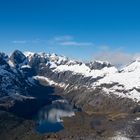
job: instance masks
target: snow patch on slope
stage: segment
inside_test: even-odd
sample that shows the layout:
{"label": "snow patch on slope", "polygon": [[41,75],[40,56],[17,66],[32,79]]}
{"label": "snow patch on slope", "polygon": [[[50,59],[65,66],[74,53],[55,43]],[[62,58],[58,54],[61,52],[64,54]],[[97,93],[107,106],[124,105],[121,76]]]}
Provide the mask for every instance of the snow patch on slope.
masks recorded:
{"label": "snow patch on slope", "polygon": [[137,59],[129,65],[123,68],[122,71],[125,72],[132,72],[136,70],[140,70],[140,58]]}
{"label": "snow patch on slope", "polygon": [[[137,70],[129,72],[115,73],[111,73],[107,75],[103,78],[99,80],[96,84],[96,85],[100,85],[106,83],[106,84],[119,83],[119,84],[124,86],[124,89],[129,90],[135,88],[133,87],[138,88],[140,88],[140,69],[135,69]],[[93,86],[95,84],[94,82]]]}
{"label": "snow patch on slope", "polygon": [[46,82],[50,85],[58,86],[62,88],[64,88],[66,86],[65,83],[57,83],[52,80],[49,79],[49,78],[42,76],[34,76],[33,78],[36,80],[42,80]]}
{"label": "snow patch on slope", "polygon": [[132,91],[124,91],[126,92],[120,91],[116,91],[116,90],[112,88],[108,89],[109,88],[103,88],[102,91],[103,89],[104,93],[109,95],[113,94],[119,97],[123,98],[127,98],[131,99],[136,102],[139,102],[140,100],[140,94],[137,90],[133,89]]}
{"label": "snow patch on slope", "polygon": [[82,64],[78,64],[72,65],[68,66],[70,65],[61,65],[57,67],[54,71],[54,72],[58,72],[71,71],[74,73],[72,74],[81,74],[85,76],[85,77],[89,77],[92,76],[90,77],[95,78],[99,76],[102,77],[104,76],[112,73],[113,74],[117,72],[118,70],[114,67],[110,67],[108,68],[106,67],[100,70],[92,70],[87,66],[83,63]]}
{"label": "snow patch on slope", "polygon": [[12,61],[10,60],[9,59],[8,64],[12,67],[14,67],[14,65]]}
{"label": "snow patch on slope", "polygon": [[25,65],[21,66],[21,69],[28,68],[32,68],[28,65]]}

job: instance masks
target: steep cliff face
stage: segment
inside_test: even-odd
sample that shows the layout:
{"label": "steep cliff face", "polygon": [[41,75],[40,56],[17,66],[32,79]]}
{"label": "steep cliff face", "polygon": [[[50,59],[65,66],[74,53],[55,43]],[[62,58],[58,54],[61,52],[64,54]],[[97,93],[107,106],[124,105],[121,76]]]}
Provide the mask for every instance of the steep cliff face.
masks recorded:
{"label": "steep cliff face", "polygon": [[12,104],[14,100],[20,100],[25,99],[29,97],[27,90],[30,85],[32,84],[31,81],[31,77],[26,77],[25,73],[26,69],[21,67],[25,64],[25,60],[27,63],[27,60],[24,54],[19,51],[15,51],[9,58],[6,54],[2,53],[0,53],[0,105],[2,105],[7,102],[8,105],[9,101],[11,105]]}

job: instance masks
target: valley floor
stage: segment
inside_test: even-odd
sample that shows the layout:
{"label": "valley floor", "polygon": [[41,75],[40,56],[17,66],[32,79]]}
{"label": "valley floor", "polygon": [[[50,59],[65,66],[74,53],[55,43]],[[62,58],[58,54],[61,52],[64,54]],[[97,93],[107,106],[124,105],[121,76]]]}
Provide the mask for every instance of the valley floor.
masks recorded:
{"label": "valley floor", "polygon": [[69,118],[64,118],[64,123],[65,129],[62,131],[55,134],[46,135],[49,137],[54,139],[59,140],[84,140],[139,140],[140,138],[140,115],[130,115],[122,113],[123,114],[110,114],[106,115],[104,114],[100,114],[94,113],[96,114],[89,115],[83,112],[77,112],[75,117]]}
{"label": "valley floor", "polygon": [[35,123],[34,121],[22,119],[4,111],[0,111],[0,139],[3,140],[15,140],[139,140],[140,138],[140,114],[130,115],[122,113],[123,114],[98,114],[100,113],[89,114],[82,112],[77,112],[75,116],[68,118],[63,118],[64,122],[64,125],[65,129],[60,131],[61,132],[45,134],[40,134],[35,131]]}

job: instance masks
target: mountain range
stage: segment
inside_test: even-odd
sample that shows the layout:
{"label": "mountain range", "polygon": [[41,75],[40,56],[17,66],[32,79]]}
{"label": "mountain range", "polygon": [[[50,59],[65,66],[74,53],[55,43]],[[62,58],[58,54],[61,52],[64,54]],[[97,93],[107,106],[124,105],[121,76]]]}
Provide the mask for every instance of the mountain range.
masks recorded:
{"label": "mountain range", "polygon": [[5,101],[9,101],[8,106],[12,106],[16,100],[20,101],[28,99],[32,99],[37,98],[33,95],[29,95],[28,88],[33,86],[39,83],[45,86],[52,87],[55,89],[55,93],[65,98],[75,106],[89,113],[100,111],[103,112],[115,112],[113,111],[122,112],[140,112],[140,59],[138,58],[134,61],[120,69],[117,68],[108,62],[99,61],[87,62],[86,63],[78,61],[62,56],[56,54],[38,53],[26,52],[22,53],[20,50],[16,50],[9,56],[4,53],[0,53],[0,107],[4,106]]}

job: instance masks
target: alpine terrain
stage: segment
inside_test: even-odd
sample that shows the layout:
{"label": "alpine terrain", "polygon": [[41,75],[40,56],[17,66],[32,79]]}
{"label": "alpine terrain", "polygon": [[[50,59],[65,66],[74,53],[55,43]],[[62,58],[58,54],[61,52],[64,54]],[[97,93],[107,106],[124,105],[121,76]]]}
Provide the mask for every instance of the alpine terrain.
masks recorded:
{"label": "alpine terrain", "polygon": [[[102,135],[106,138],[112,136],[111,131],[116,132],[124,126],[129,125],[130,120],[134,117],[137,122],[137,126],[130,133],[128,137],[132,137],[135,135],[139,135],[140,125],[139,119],[140,105],[140,58],[138,58],[134,61],[120,69],[117,68],[108,62],[96,61],[83,63],[66,57],[55,54],[23,52],[16,50],[9,56],[4,53],[0,53],[0,104],[1,116],[8,112],[9,115],[5,115],[6,119],[9,116],[8,121],[12,114],[18,121],[16,122],[23,121],[22,128],[16,128],[14,131],[21,129],[20,131],[24,131],[23,129],[27,128],[26,125],[31,123],[30,128],[34,123],[30,119],[31,116],[36,113],[38,109],[49,103],[49,104],[57,97],[65,99],[75,108],[81,109],[80,111],[76,111],[74,116],[71,118],[64,118],[64,130],[60,133],[58,132],[54,135],[45,136],[45,139],[78,139],[77,135],[80,135],[84,139],[93,139],[97,135],[96,139],[103,139]],[[29,135],[31,135],[30,139],[42,139],[34,132],[30,131]],[[0,136],[2,138],[7,138],[4,130],[2,130]],[[0,119],[1,130],[5,125],[4,120]],[[6,127],[7,131],[13,129],[15,124],[12,126]],[[78,126],[82,125],[84,130],[80,130]],[[23,135],[21,139],[27,139],[27,136]],[[73,123],[77,123],[75,127],[71,126]],[[84,122],[80,123],[80,118]],[[10,135],[15,134],[12,131]],[[25,120],[29,120],[28,124]],[[90,122],[90,126],[86,125]],[[16,124],[17,126],[22,124]],[[77,133],[76,135],[73,130]]]}

